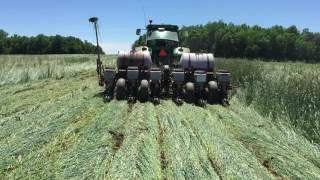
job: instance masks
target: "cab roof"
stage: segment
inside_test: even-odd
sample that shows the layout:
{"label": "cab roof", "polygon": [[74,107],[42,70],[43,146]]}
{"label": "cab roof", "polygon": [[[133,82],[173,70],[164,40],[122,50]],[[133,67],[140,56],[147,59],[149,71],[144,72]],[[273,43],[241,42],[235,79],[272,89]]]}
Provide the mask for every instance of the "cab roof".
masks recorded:
{"label": "cab roof", "polygon": [[164,30],[171,31],[178,31],[179,29],[180,28],[176,25],[164,24],[149,24],[147,27],[147,29],[148,31],[157,30],[160,28],[163,28]]}

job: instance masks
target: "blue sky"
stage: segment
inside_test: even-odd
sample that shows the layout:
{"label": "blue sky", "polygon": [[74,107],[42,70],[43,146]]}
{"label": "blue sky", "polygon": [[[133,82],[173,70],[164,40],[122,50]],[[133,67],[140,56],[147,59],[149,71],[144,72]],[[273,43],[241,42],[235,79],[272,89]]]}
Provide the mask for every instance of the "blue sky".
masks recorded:
{"label": "blue sky", "polygon": [[98,16],[100,19],[100,29],[102,38],[103,48],[109,53],[113,53],[119,50],[128,50],[135,39],[135,29],[144,26],[144,16],[143,9],[145,9],[146,19],[153,19],[154,23],[171,23],[181,25],[203,24],[212,21],[224,20],[226,22],[232,22],[236,24],[246,23],[250,25],[259,25],[265,27],[269,27],[277,24],[285,26],[296,25],[299,29],[308,28],[312,31],[316,32],[320,32],[320,1],[316,0],[270,0],[266,1],[250,0],[192,0],[177,1],[171,0],[117,0],[115,1],[109,0],[7,0],[2,0],[0,8],[0,29],[3,29],[11,34],[27,35],[28,36],[40,34],[53,35],[60,34],[66,36],[75,36],[88,41],[94,42],[94,37],[93,30],[87,19],[91,16]]}

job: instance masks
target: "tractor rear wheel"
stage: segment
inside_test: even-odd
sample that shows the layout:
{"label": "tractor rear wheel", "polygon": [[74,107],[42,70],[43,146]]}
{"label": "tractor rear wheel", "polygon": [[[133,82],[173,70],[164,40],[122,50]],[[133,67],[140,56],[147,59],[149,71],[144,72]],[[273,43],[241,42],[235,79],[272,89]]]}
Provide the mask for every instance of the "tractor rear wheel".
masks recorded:
{"label": "tractor rear wheel", "polygon": [[208,93],[207,97],[208,99],[207,98],[208,103],[213,104],[213,103],[217,103],[218,102],[220,97],[218,89],[218,85],[216,81],[210,81],[208,84],[208,90],[207,94]]}
{"label": "tractor rear wheel", "polygon": [[126,97],[126,83],[125,79],[121,78],[117,80],[115,90],[115,95],[117,100],[124,100]]}
{"label": "tractor rear wheel", "polygon": [[149,82],[146,80],[142,80],[138,90],[138,95],[140,102],[144,102],[148,101],[149,97]]}
{"label": "tractor rear wheel", "polygon": [[191,103],[194,102],[195,92],[195,88],[194,83],[190,82],[188,82],[187,84],[186,82],[185,89],[185,100],[187,103]]}

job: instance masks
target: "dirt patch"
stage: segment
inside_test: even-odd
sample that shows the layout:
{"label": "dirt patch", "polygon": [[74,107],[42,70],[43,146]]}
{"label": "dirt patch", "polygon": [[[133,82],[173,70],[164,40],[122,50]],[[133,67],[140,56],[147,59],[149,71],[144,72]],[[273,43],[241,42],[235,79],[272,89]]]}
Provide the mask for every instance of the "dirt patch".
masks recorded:
{"label": "dirt patch", "polygon": [[165,155],[164,151],[161,151],[160,153],[161,167],[162,171],[163,171],[167,168],[168,164],[168,162]]}
{"label": "dirt patch", "polygon": [[96,93],[92,96],[95,98],[103,98],[104,96],[104,92],[97,92],[99,93]]}
{"label": "dirt patch", "polygon": [[219,177],[219,179],[224,179],[222,177],[219,169],[214,162],[209,156],[208,154],[208,159],[210,163],[211,166]]}
{"label": "dirt patch", "polygon": [[4,169],[4,172],[11,172],[15,170],[16,168],[17,170],[17,166],[13,165],[9,165],[8,167]]}
{"label": "dirt patch", "polygon": [[114,152],[117,152],[121,147],[123,143],[125,137],[123,133],[120,133],[112,131],[108,131],[112,136],[115,143],[114,144],[112,148],[113,148]]}
{"label": "dirt patch", "polygon": [[166,171],[168,165],[168,161],[165,154],[164,147],[164,131],[166,131],[162,128],[158,114],[156,117],[158,121],[159,132],[158,139],[160,155],[161,170],[163,179],[167,179],[165,175],[165,171]]}
{"label": "dirt patch", "polygon": [[131,113],[133,109],[133,105],[135,105],[133,103],[129,103],[128,106],[127,113],[130,114]]}
{"label": "dirt patch", "polygon": [[28,88],[26,88],[19,90],[18,90],[13,93],[14,95],[27,91],[34,90],[34,88],[32,87]]}
{"label": "dirt patch", "polygon": [[272,169],[272,164],[271,166],[272,161],[274,158],[275,157],[270,157],[272,158],[263,161],[262,164],[271,174],[278,179],[285,179],[280,175],[276,172],[276,171]]}

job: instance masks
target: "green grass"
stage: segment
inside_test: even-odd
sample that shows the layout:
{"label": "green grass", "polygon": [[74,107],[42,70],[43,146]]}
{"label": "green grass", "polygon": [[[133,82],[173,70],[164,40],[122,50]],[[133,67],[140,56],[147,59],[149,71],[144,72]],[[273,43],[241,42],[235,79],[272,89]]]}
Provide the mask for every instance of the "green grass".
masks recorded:
{"label": "green grass", "polygon": [[[105,104],[99,95],[102,89],[97,85],[95,73],[95,56],[67,55],[69,56],[0,56],[1,65],[0,108],[0,179],[199,179],[320,179],[320,155],[319,146],[313,136],[306,136],[307,124],[315,117],[302,114],[301,116],[309,118],[300,123],[289,114],[292,110],[287,102],[311,104],[308,100],[317,84],[299,86],[299,89],[312,89],[302,94],[305,101],[285,95],[281,101],[264,94],[267,90],[272,95],[289,92],[296,96],[296,90],[275,89],[279,83],[284,85],[280,88],[291,87],[290,83],[296,83],[294,76],[308,77],[305,70],[316,76],[317,65],[267,63],[243,61],[219,61],[220,66],[225,66],[232,70],[235,83],[240,86],[231,100],[231,106],[226,108],[219,105],[209,105],[205,109],[188,104],[177,106],[172,101],[164,101],[158,106],[148,103],[130,105],[122,101],[115,101]],[[32,70],[28,81],[18,81],[22,78],[20,71],[27,67]],[[49,65],[57,68],[50,68],[51,76],[41,77],[35,74],[45,74]],[[110,65],[114,64],[114,57],[104,56],[104,61]],[[296,112],[301,108],[307,110],[307,104],[296,105]],[[57,72],[64,72],[64,77],[56,78]],[[283,81],[282,77],[293,76],[289,81]],[[274,106],[285,112],[277,113]],[[274,103],[271,107],[263,107],[268,103]],[[264,83],[271,79],[272,80],[265,88]],[[320,112],[312,109],[314,115]],[[311,97],[320,98],[316,93]],[[285,66],[288,71],[282,71]]]}
{"label": "green grass", "polygon": [[233,74],[234,84],[241,86],[238,90],[237,97],[245,104],[253,107],[264,116],[269,116],[276,121],[284,122],[288,123],[298,131],[301,131],[308,139],[317,143],[320,143],[320,75],[320,64],[289,63],[279,63],[275,62],[269,63],[257,61],[229,60],[220,59],[218,65],[230,70]]}
{"label": "green grass", "polygon": [[[96,55],[40,55],[36,56],[30,55],[0,55],[0,86],[10,84],[25,83],[32,80],[39,80],[44,79],[51,78],[59,80],[67,76],[76,76],[79,72],[91,70],[95,68],[95,63]],[[115,56],[110,56],[110,58],[104,62],[107,65],[113,65],[114,63]]]}

